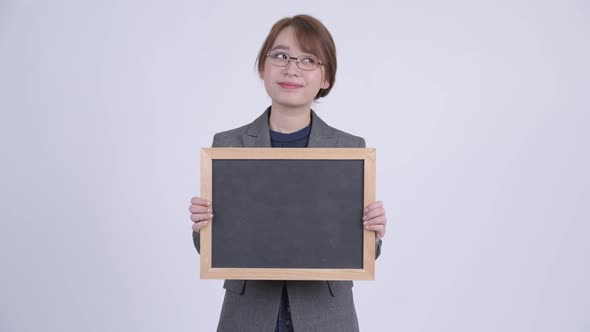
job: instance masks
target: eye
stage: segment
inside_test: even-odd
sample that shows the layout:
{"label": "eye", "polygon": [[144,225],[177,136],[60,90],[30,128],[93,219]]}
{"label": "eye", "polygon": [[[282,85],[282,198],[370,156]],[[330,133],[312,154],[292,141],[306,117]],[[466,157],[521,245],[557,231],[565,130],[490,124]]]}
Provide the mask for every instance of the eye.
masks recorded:
{"label": "eye", "polygon": [[319,61],[317,59],[311,56],[304,56],[301,58],[301,62],[305,64],[315,64]]}
{"label": "eye", "polygon": [[273,52],[272,54],[271,52],[271,57],[276,58],[274,59],[278,59],[285,60],[289,58],[289,57],[286,53],[282,52]]}

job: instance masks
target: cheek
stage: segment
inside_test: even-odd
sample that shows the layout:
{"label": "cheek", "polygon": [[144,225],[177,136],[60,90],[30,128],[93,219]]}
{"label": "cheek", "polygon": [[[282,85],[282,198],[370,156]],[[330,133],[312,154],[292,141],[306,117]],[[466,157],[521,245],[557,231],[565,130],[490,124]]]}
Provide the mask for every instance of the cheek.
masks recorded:
{"label": "cheek", "polygon": [[276,81],[280,76],[280,68],[271,65],[267,63],[266,62],[264,69],[264,71],[259,75],[262,80],[265,81],[265,85],[267,82]]}
{"label": "cheek", "polygon": [[322,66],[321,69],[314,72],[315,76],[315,79],[320,83],[318,83],[320,87],[322,85],[326,78],[325,70]]}
{"label": "cheek", "polygon": [[275,81],[271,78],[271,77],[270,73],[267,70],[262,76],[261,74],[261,78],[263,82],[265,90],[269,95],[274,94],[274,91],[276,88],[273,82]]}
{"label": "cheek", "polygon": [[319,73],[316,74],[312,76],[314,77],[310,77],[308,81],[314,88],[318,88],[318,89],[322,87],[323,79],[323,75],[322,75]]}
{"label": "cheek", "polygon": [[263,82],[265,87],[269,87],[270,86],[271,78],[271,73],[267,70],[266,70],[258,75]]}

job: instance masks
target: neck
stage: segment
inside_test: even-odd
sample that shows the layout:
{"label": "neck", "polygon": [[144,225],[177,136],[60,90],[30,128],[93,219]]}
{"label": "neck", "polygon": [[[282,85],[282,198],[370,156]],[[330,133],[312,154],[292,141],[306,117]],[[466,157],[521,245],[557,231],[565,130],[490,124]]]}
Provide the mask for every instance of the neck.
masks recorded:
{"label": "neck", "polygon": [[269,126],[271,130],[282,133],[292,133],[302,129],[309,125],[311,121],[311,112],[310,105],[302,107],[292,108],[294,107],[287,107],[273,103],[269,120]]}

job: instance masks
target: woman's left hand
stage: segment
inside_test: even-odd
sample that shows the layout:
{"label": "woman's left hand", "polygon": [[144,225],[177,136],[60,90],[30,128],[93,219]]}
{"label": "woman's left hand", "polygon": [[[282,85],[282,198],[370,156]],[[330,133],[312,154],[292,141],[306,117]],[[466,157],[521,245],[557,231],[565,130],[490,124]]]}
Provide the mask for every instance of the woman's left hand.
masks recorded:
{"label": "woman's left hand", "polygon": [[364,211],[363,224],[365,225],[365,229],[372,230],[376,232],[376,240],[383,238],[386,232],[386,227],[387,221],[386,217],[385,210],[381,201],[377,201],[372,203],[367,206]]}

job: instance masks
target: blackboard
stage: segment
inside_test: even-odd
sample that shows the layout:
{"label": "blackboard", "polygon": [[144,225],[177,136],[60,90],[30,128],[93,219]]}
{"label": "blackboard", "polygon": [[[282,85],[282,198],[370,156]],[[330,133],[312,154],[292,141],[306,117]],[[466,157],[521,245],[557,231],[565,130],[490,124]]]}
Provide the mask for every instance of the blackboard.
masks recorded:
{"label": "blackboard", "polygon": [[[202,196],[212,200],[214,217],[208,227],[201,231],[201,276],[205,278],[244,279],[370,279],[374,265],[370,267],[365,266],[371,259],[371,254],[367,252],[367,241],[371,241],[370,232],[365,231],[362,223],[363,209],[368,201],[367,191],[374,191],[374,149],[328,149],[206,148],[202,157],[202,170],[206,173],[202,180]],[[373,237],[372,258],[374,264],[374,241]],[[248,154],[245,150],[254,150]]]}
{"label": "blackboard", "polygon": [[213,165],[213,209],[215,216],[213,231],[212,267],[297,268],[363,268],[363,231],[362,223],[364,162],[360,160],[214,160]]}

